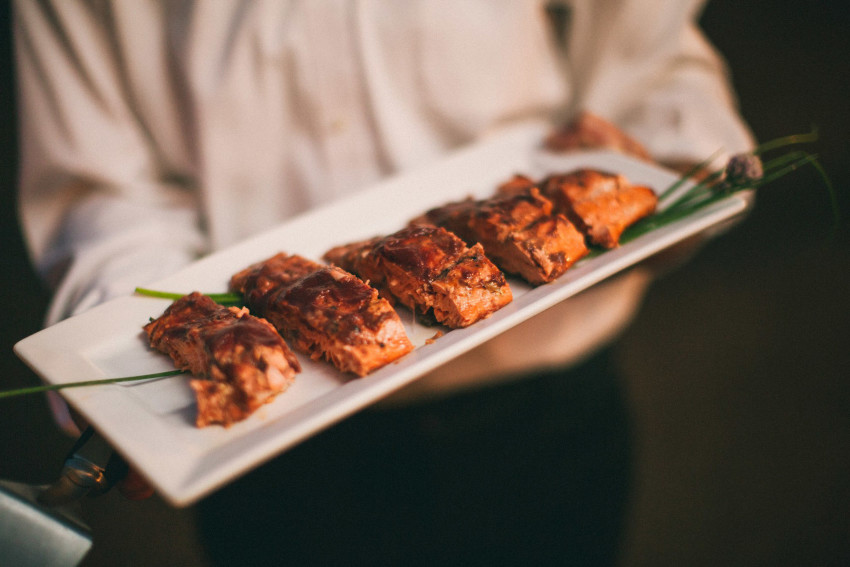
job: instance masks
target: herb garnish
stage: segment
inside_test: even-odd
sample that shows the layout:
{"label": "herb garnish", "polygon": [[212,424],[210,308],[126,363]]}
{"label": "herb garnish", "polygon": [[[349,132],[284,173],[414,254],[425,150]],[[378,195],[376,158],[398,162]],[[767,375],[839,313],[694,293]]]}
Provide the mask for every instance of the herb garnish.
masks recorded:
{"label": "herb garnish", "polygon": [[179,370],[171,370],[151,374],[94,380],[57,384],[44,385],[24,388],[6,391],[0,391],[0,399],[14,396],[58,390],[68,388],[108,384],[131,381],[137,381],[168,377],[184,374],[187,371]]}
{"label": "herb garnish", "polygon": [[[719,152],[685,173],[659,195],[659,212],[636,223],[627,229],[621,237],[621,242],[627,242],[656,229],[686,217],[703,208],[742,191],[756,190],[806,165],[812,165],[821,177],[830,195],[835,227],[841,221],[836,192],[828,176],[818,160],[818,156],[802,150],[794,150],[767,160],[763,156],[772,151],[794,145],[814,142],[817,138],[817,131],[804,134],[798,134],[775,139],[760,145],[751,152],[733,155],[722,169],[710,171],[711,164],[716,158]],[[690,178],[705,176],[681,195],[678,191]]]}

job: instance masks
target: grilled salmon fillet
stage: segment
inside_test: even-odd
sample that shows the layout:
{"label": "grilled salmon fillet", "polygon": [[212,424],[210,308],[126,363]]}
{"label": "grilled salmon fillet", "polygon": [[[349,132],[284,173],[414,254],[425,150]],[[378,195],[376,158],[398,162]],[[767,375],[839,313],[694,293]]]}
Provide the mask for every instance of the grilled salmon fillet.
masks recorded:
{"label": "grilled salmon fillet", "polygon": [[502,272],[485,255],[483,248],[478,244],[468,247],[459,237],[440,227],[430,226],[411,226],[389,235],[334,248],[325,253],[324,260],[358,274],[372,285],[415,312],[432,316],[437,322],[452,328],[465,327],[489,316],[512,300],[512,293]]}
{"label": "grilled salmon fillet", "polygon": [[658,199],[653,190],[648,187],[631,184],[624,175],[613,174],[591,169],[580,169],[566,174],[550,176],[539,183],[542,193],[555,203],[556,210],[566,215],[593,243],[606,248],[618,247],[620,236],[626,228],[641,219],[654,213]]}
{"label": "grilled salmon fillet", "polygon": [[271,324],[267,321],[250,315],[246,308],[224,307],[196,291],[173,302],[160,317],[144,326],[151,347],[170,356],[177,367],[205,379],[191,379],[190,385],[195,394],[198,408],[196,425],[201,428],[211,424],[229,425],[246,418],[259,407],[287,389],[301,369],[297,359]]}
{"label": "grilled salmon fillet", "polygon": [[527,176],[522,174],[516,174],[509,179],[498,186],[496,191],[497,195],[507,196],[525,193],[536,186],[536,182]]}
{"label": "grilled salmon fillet", "polygon": [[279,253],[263,261],[256,263],[233,275],[230,281],[230,289],[243,295],[244,302],[259,314],[265,312],[269,300],[276,291],[311,273],[323,268],[321,264],[298,255],[289,255],[285,253]]}
{"label": "grilled salmon fillet", "polygon": [[488,258],[505,272],[518,275],[531,284],[538,285],[552,281],[561,275],[573,264],[589,252],[583,236],[564,215],[555,213],[552,202],[542,196],[537,188],[526,178],[516,177],[503,186],[505,194],[482,200],[468,199],[429,210],[421,217],[414,219],[413,224],[432,224],[443,227],[456,234],[468,244],[481,243]]}
{"label": "grilled salmon fillet", "polygon": [[325,358],[341,371],[363,376],[397,359],[414,349],[406,333],[400,319],[386,299],[380,297],[377,291],[352,274],[337,267],[325,266],[299,256],[281,253],[242,271],[232,277],[230,286],[233,291],[241,292],[248,306],[265,317],[296,349],[307,353],[314,359]]}

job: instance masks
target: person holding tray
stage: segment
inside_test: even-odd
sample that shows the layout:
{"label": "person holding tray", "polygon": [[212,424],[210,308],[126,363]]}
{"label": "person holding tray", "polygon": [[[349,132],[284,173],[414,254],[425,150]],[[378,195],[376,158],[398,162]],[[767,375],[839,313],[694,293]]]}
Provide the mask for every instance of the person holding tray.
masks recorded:
{"label": "person holding tray", "polygon": [[[33,262],[54,292],[46,323],[51,324],[167,275],[210,252],[219,250],[322,204],[351,195],[391,175],[427,166],[456,150],[523,123],[552,125],[547,147],[558,152],[605,146],[679,169],[721,150],[729,154],[752,149],[753,139],[739,114],[724,62],[695,25],[703,3],[697,0],[520,2],[297,2],[61,2],[20,0],[14,9],[21,140],[20,217]],[[654,273],[640,266],[575,296],[434,371],[370,410],[309,441],[198,505],[199,521],[216,558],[248,553],[357,562],[461,562],[468,557],[543,559],[576,552],[605,555],[613,548],[628,475],[628,427],[610,357],[611,343],[634,315]],[[607,534],[597,543],[592,535],[565,536],[583,520]],[[71,433],[77,430],[61,400],[52,397],[58,422]],[[610,491],[588,478],[613,478]],[[253,534],[242,525],[269,524]],[[569,507],[574,498],[588,517]]]}

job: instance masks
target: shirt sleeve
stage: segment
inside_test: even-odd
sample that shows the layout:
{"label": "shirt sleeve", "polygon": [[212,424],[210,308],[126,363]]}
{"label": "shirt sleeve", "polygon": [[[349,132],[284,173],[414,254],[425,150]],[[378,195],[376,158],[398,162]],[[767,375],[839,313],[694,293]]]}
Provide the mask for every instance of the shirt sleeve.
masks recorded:
{"label": "shirt sleeve", "polygon": [[704,2],[698,0],[575,0],[574,18],[565,42],[569,70],[575,90],[574,103],[576,110],[588,110],[616,124],[643,144],[656,160],[663,162],[700,162],[718,151],[728,154],[749,150],[754,145],[753,136],[740,116],[726,63],[696,25]]}
{"label": "shirt sleeve", "polygon": [[202,253],[206,244],[201,228],[197,193],[189,177],[170,170],[133,105],[133,95],[122,72],[120,44],[109,27],[110,11],[108,3],[23,0],[15,4],[15,43],[20,125],[19,203],[21,223],[32,260],[54,292],[46,323],[50,324],[116,296],[132,293],[134,288],[175,271]]}

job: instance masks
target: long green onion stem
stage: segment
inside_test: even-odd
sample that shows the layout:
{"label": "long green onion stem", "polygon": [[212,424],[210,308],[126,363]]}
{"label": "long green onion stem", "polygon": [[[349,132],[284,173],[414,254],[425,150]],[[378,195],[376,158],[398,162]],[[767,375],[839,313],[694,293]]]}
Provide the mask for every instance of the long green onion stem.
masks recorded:
{"label": "long green onion stem", "polygon": [[807,143],[811,143],[816,141],[818,137],[817,129],[813,128],[811,132],[804,134],[799,134],[782,137],[760,144],[753,152],[756,156],[778,148],[796,144]]}
{"label": "long green onion stem", "polygon": [[[186,295],[185,293],[168,292],[138,287],[134,289],[136,293],[144,296],[176,300]],[[243,300],[242,295],[237,293],[210,293],[205,295],[214,301],[221,304],[241,304]]]}
{"label": "long green onion stem", "polygon": [[[810,165],[815,168],[829,192],[835,227],[840,223],[840,214],[836,192],[828,176],[819,161],[817,155],[801,150],[794,150],[762,162],[762,174],[757,178],[741,180],[727,178],[725,169],[708,172],[710,165],[716,158],[718,153],[698,164],[684,174],[659,195],[660,211],[631,226],[621,237],[621,242],[628,242],[646,233],[686,217],[739,191],[758,189],[806,165]],[[811,133],[791,135],[772,140],[760,145],[751,152],[751,156],[761,156],[769,152],[792,145],[810,143],[817,140],[817,133],[815,129]],[[684,194],[678,195],[672,203],[666,203],[688,180],[702,175],[702,179],[689,188]]]}
{"label": "long green onion stem", "polygon": [[155,373],[142,375],[114,378],[84,381],[60,384],[54,384],[37,386],[4,391],[0,391],[0,399],[35,393],[40,393],[70,388],[101,385],[123,382],[136,381],[168,377],[180,375],[186,372],[179,369]]}
{"label": "long green onion stem", "polygon": [[705,160],[695,165],[678,178],[679,179],[666,189],[659,195],[659,201],[663,201],[670,197],[672,194],[689,180],[702,172],[722,153],[719,150]]}

